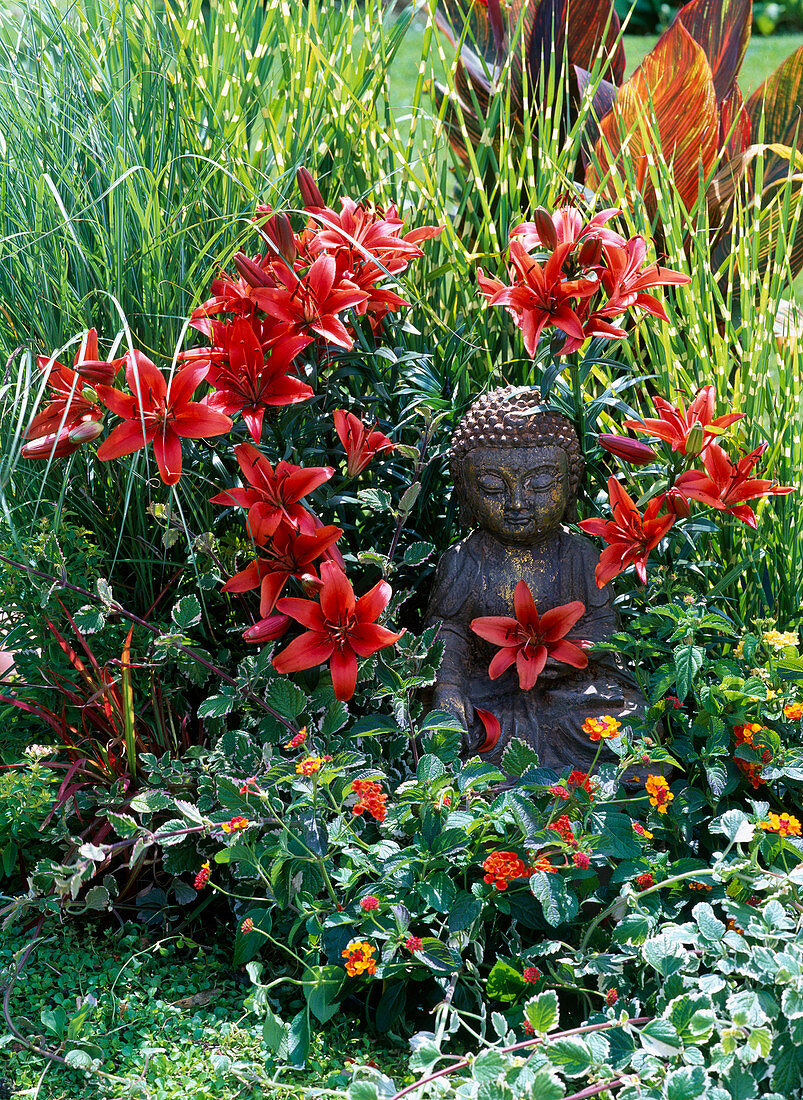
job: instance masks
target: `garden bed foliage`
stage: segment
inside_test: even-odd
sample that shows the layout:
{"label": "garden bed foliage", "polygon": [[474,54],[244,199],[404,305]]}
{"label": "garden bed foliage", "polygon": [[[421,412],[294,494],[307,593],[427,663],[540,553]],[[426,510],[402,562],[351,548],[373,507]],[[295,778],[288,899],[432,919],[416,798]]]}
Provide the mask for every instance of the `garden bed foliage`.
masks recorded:
{"label": "garden bed foliage", "polygon": [[[137,921],[156,937],[216,927],[246,981],[252,1064],[215,1062],[216,1078],[267,1090],[313,1063],[321,1040],[352,1016],[387,1048],[410,1049],[409,1075],[363,1057],[325,1085],[352,1100],[400,1096],[508,1097],[739,1098],[799,1095],[803,975],[800,922],[803,678],[799,506],[803,404],[790,284],[800,265],[800,136],[791,123],[803,69],[800,51],[748,102],[749,136],[734,82],[750,18],[693,0],[604,118],[621,77],[615,16],[601,3],[586,28],[560,23],[567,65],[548,64],[537,4],[504,27],[498,3],[424,14],[422,72],[407,116],[390,110],[391,63],[413,17],[363,5],[238,3],[234,22],[221,4],[151,10],[85,0],[65,15],[46,1],[31,8],[3,55],[0,88],[4,245],[0,268],[0,331],[8,355],[0,417],[4,646],[16,659],[0,697],[7,729],[0,775],[0,855],[5,927],[45,937],[63,920]],[[625,727],[603,714],[585,732],[608,749],[589,771],[545,769],[524,741],[510,741],[498,766],[483,758],[500,734],[491,714],[479,754],[462,760],[460,722],[430,704],[443,644],[424,614],[433,567],[460,527],[444,464],[451,429],[474,397],[502,383],[537,387],[543,401],[573,421],[587,463],[579,528],[599,542],[598,585],[613,584],[622,627],[607,644],[631,668],[648,703],[644,719]],[[87,1074],[108,1095],[154,1095],[147,1072],[119,1074],[100,1035],[85,1001],[45,1018],[46,1039],[13,1012],[30,956],[21,950],[6,971],[6,1019],[14,1043]],[[675,51],[673,98],[639,134],[650,161],[618,144],[631,102],[664,79]],[[435,54],[451,78],[427,107],[424,78]],[[524,110],[530,80],[554,110]],[[528,639],[519,613],[515,651],[526,665]],[[712,156],[697,160],[698,129]],[[727,24],[739,48],[717,38]]]}

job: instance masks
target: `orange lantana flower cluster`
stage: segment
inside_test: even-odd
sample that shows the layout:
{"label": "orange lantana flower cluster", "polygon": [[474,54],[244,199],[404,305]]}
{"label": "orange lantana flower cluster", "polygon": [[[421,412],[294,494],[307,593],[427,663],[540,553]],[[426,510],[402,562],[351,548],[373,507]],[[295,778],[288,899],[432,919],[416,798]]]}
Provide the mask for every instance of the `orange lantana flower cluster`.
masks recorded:
{"label": "orange lantana flower cluster", "polygon": [[645,787],[649,796],[650,803],[659,813],[666,814],[669,804],[674,798],[674,794],[671,793],[667,780],[661,776],[653,775],[649,775],[645,782]]}
{"label": "orange lantana flower cluster", "polygon": [[758,746],[754,746],[754,736],[766,729],[758,723],[747,723],[733,728],[736,746],[745,744],[755,748],[756,752],[761,752],[761,763],[754,761],[750,761],[734,756],[734,760],[738,768],[746,777],[751,786],[755,789],[766,782],[761,775],[763,764],[768,764],[772,758],[771,752],[767,749],[761,750]]}
{"label": "orange lantana flower cluster", "polygon": [[230,833],[247,828],[250,823],[248,819],[242,816],[235,816],[227,822],[222,823],[221,828],[224,833]]}
{"label": "orange lantana flower cluster", "polygon": [[360,976],[364,974],[373,975],[376,971],[376,960],[372,957],[376,952],[376,948],[366,941],[353,940],[349,942],[346,948],[341,954],[346,960],[345,966],[347,974],[351,977]]}
{"label": "orange lantana flower cluster", "polygon": [[[528,878],[536,870],[544,870],[548,868],[540,866],[536,868],[526,865],[522,859],[513,852],[505,851],[497,851],[489,855],[481,865],[485,871],[484,879],[485,883],[495,885],[496,889],[502,891],[506,890],[510,881],[521,878]],[[548,860],[539,860],[538,863],[548,863]],[[554,869],[549,865],[549,870]]]}
{"label": "orange lantana flower cluster", "polygon": [[759,823],[761,828],[769,832],[774,832],[783,837],[790,836],[801,836],[801,822],[795,817],[786,813],[778,814],[769,812],[768,819]]}
{"label": "orange lantana flower cluster", "polygon": [[783,709],[787,719],[794,721],[803,719],[803,701],[798,701],[794,703],[785,705]]}
{"label": "orange lantana flower cluster", "polygon": [[383,822],[388,814],[386,804],[388,795],[382,792],[380,783],[370,780],[354,780],[351,786],[351,790],[358,795],[358,800],[352,808],[352,815],[359,816],[366,812],[377,821]]}
{"label": "orange lantana flower cluster", "polygon": [[611,715],[604,715],[597,718],[591,718],[584,721],[581,728],[588,734],[591,741],[596,742],[598,741],[618,737],[621,723]]}

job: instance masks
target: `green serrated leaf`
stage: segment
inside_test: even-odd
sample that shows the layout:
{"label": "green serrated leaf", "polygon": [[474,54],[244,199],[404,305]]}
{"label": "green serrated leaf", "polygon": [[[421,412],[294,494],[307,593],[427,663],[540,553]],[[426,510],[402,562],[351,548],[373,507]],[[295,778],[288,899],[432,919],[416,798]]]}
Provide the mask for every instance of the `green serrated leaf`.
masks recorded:
{"label": "green serrated leaf", "polygon": [[708,941],[717,942],[721,940],[726,930],[725,924],[717,918],[711,905],[705,902],[701,902],[694,906],[692,912],[702,935]]}
{"label": "green serrated leaf", "polygon": [[412,565],[419,565],[428,559],[435,552],[435,547],[431,543],[425,542],[418,542],[412,544],[406,548],[403,559],[405,564]]}
{"label": "green serrated leaf", "polygon": [[197,597],[190,594],[180,598],[172,609],[171,618],[178,629],[184,633],[201,621],[201,605]]}
{"label": "green serrated leaf", "polygon": [[438,872],[428,877],[426,881],[416,884],[416,892],[437,912],[445,914],[450,912],[456,896],[456,888],[450,876],[445,872]]}
{"label": "green serrated leaf", "polygon": [[554,873],[542,872],[536,872],[530,879],[530,890],[541,904],[545,919],[554,927],[572,920],[579,911],[579,902],[575,894],[569,890],[560,876]]}
{"label": "green serrated leaf", "polygon": [[502,759],[502,765],[507,774],[515,778],[522,777],[528,770],[539,767],[539,760],[538,755],[532,747],[524,741],[514,737],[509,742],[505,749]]}
{"label": "green serrated leaf", "polygon": [[293,720],[303,711],[307,701],[305,693],[295,684],[287,679],[276,679],[269,684],[267,695],[267,700],[274,709],[286,719]]}
{"label": "green serrated leaf", "polygon": [[685,645],[676,649],[674,655],[674,662],[676,674],[676,683],[677,695],[681,702],[685,700],[691,690],[695,679],[703,664],[705,653],[703,647],[692,645]]}
{"label": "green serrated leaf", "polygon": [[559,1005],[557,995],[553,990],[547,990],[537,995],[526,1002],[524,1007],[525,1017],[537,1035],[545,1035],[557,1027],[559,1019]]}
{"label": "green serrated leaf", "polygon": [[233,695],[221,694],[211,696],[206,699],[198,706],[198,718],[222,717],[230,713],[234,708],[237,700]]}

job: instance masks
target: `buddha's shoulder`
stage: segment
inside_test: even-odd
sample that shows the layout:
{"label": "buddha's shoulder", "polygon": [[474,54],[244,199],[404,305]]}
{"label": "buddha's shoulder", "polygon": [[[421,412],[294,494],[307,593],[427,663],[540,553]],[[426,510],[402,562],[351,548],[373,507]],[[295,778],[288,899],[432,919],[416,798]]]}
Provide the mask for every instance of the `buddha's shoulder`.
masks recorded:
{"label": "buddha's shoulder", "polygon": [[437,570],[438,577],[444,579],[464,574],[468,570],[473,571],[481,567],[482,563],[488,552],[485,538],[480,530],[475,530],[448,548],[440,558]]}
{"label": "buddha's shoulder", "polygon": [[575,533],[562,527],[560,533],[560,547],[559,552],[562,559],[576,563],[583,567],[595,567],[599,559],[599,550],[592,541],[580,534]]}

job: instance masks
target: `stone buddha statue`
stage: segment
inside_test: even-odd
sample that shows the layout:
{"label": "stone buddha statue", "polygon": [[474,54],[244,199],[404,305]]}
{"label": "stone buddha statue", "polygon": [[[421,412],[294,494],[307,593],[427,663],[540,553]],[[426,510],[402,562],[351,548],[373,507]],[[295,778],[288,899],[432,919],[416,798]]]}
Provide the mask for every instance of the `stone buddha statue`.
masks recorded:
{"label": "stone buddha statue", "polygon": [[[569,767],[588,770],[598,747],[581,727],[586,720],[611,714],[625,727],[643,713],[645,703],[636,684],[611,655],[588,655],[588,666],[579,669],[549,656],[533,687],[523,691],[515,663],[492,680],[488,667],[499,649],[470,629],[474,619],[490,616],[514,617],[514,589],[525,580],[541,617],[548,610],[580,600],[585,610],[570,632],[571,639],[592,643],[608,639],[618,626],[608,589],[598,589],[593,574],[600,552],[586,539],[561,525],[572,520],[584,463],[575,429],[569,420],[540,406],[536,389],[509,386],[484,394],[471,407],[454,432],[450,455],[450,467],[464,523],[474,529],[440,558],[429,603],[428,622],[441,622],[445,651],[434,692],[433,707],[454,713],[466,730],[462,755],[471,756],[487,738],[476,709],[492,713],[501,725],[501,736],[483,757],[497,763],[511,738],[519,738],[536,749],[541,766],[559,770]],[[599,760],[615,758],[604,741]]]}

